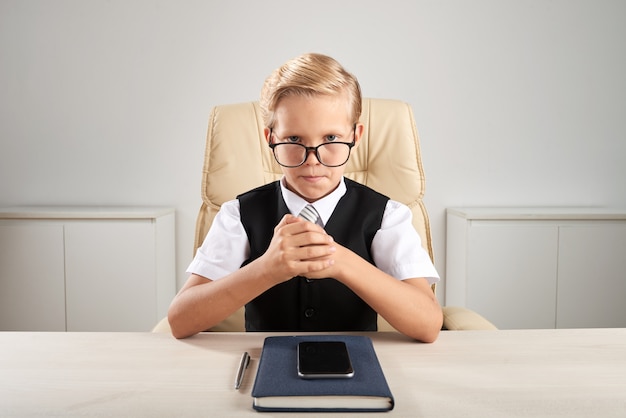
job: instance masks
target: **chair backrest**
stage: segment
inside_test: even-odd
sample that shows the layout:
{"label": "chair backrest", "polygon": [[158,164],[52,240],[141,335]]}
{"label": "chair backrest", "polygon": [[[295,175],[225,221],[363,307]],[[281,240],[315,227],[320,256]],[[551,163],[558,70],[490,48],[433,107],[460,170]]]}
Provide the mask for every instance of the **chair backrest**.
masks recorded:
{"label": "chair backrest", "polygon": [[[364,125],[364,134],[358,147],[354,149],[344,173],[347,177],[366,185],[391,198],[409,206],[413,214],[413,224],[421,237],[423,246],[433,258],[429,220],[422,200],[425,183],[419,144],[419,139],[411,108],[407,103],[395,100],[365,98],[363,102],[361,121]],[[237,104],[215,106],[212,110],[209,121],[202,178],[202,205],[197,218],[194,251],[201,245],[216,214],[223,203],[250,189],[278,179],[282,176],[280,166],[276,163],[264,137],[260,108],[257,101]],[[218,330],[244,330],[240,311],[231,323],[214,328]]]}

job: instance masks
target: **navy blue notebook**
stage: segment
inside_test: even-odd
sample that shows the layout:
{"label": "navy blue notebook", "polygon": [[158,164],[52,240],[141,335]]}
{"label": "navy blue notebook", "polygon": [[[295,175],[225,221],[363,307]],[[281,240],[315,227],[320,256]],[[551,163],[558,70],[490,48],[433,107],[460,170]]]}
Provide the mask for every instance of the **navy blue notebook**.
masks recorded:
{"label": "navy blue notebook", "polygon": [[[252,392],[253,408],[258,411],[306,411],[310,412],[323,411],[345,411],[376,412],[392,410],[394,406],[394,399],[387,383],[370,338],[362,336],[330,335],[309,335],[307,336],[283,336],[269,337],[265,339]],[[354,370],[354,377],[345,379],[304,379],[298,376],[297,365],[297,344],[302,341],[342,341],[346,343]]]}

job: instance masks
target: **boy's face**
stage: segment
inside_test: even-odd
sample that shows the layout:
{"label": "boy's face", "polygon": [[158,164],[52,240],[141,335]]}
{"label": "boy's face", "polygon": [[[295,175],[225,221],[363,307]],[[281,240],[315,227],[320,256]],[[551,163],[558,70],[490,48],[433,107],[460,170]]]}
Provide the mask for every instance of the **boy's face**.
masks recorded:
{"label": "boy's face", "polygon": [[[275,110],[275,124],[273,130],[265,129],[265,135],[268,143],[298,143],[308,147],[312,147],[331,142],[353,142],[358,143],[362,135],[363,125],[358,123],[355,130],[352,124],[348,108],[347,98],[343,95],[337,96],[319,96],[311,97],[289,96],[280,100]],[[314,152],[308,152],[305,162],[301,166],[291,168],[281,167],[285,177],[287,188],[309,202],[313,202],[327,195],[337,188],[345,170],[345,164],[338,167],[327,167],[319,162]]]}

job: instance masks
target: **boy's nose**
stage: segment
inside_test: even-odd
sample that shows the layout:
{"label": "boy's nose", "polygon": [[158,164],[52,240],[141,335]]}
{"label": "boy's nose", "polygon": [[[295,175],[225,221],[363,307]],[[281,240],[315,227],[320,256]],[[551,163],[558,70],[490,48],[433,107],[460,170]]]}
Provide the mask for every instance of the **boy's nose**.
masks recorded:
{"label": "boy's nose", "polygon": [[317,157],[315,149],[307,149],[306,152],[306,156],[304,164],[309,165],[316,165],[321,163]]}

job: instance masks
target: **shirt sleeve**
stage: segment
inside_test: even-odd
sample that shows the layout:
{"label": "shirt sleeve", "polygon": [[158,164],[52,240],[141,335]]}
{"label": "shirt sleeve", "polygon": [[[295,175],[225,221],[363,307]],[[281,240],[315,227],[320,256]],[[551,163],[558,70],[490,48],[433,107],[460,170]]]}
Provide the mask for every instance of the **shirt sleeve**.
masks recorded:
{"label": "shirt sleeve", "polygon": [[194,258],[186,271],[190,274],[196,274],[212,280],[218,280],[237,270],[249,256],[249,245],[247,236],[240,219],[240,209],[238,200],[232,200],[223,204],[217,214],[202,244],[198,249]]}
{"label": "shirt sleeve", "polygon": [[400,280],[411,278],[426,278],[430,284],[437,283],[440,279],[427,251],[422,246],[420,237],[412,224],[412,213],[407,206],[393,200],[389,200],[385,209],[380,229],[374,237],[371,250],[373,259],[377,267],[388,274]]}

